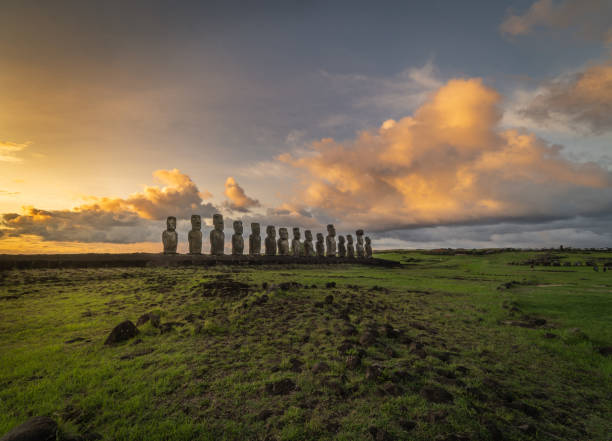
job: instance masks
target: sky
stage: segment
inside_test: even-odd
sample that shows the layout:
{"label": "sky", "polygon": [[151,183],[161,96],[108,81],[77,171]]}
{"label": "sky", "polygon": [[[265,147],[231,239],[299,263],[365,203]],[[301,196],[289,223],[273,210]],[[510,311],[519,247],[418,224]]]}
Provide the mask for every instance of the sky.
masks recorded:
{"label": "sky", "polygon": [[179,251],[185,251],[190,214],[202,214],[206,238],[215,212],[223,213],[229,239],[233,219],[242,220],[249,235],[251,222],[324,231],[326,223],[334,223],[340,235],[364,228],[377,250],[386,248],[612,246],[612,3],[606,0],[439,1],[261,1],[105,2],[5,0],[0,4],[0,253],[31,253],[160,251],[166,216],[178,216]]}

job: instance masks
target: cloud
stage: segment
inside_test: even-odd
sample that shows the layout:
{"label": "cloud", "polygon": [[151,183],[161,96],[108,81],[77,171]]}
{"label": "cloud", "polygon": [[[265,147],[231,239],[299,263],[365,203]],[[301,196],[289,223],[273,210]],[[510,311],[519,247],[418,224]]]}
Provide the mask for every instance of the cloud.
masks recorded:
{"label": "cloud", "polygon": [[159,170],[153,173],[156,178],[167,185],[163,187],[146,186],[142,192],[134,193],[127,198],[87,197],[90,202],[69,210],[44,210],[33,207],[24,207],[23,213],[6,213],[1,216],[0,223],[6,237],[35,236],[47,241],[132,243],[148,241],[157,241],[160,231],[161,221],[171,215],[184,219],[189,218],[193,212],[209,218],[217,209],[211,203],[203,204],[202,196],[209,196],[209,192],[201,192],[189,177],[178,170]]}
{"label": "cloud", "polygon": [[31,144],[31,142],[19,143],[12,142],[6,141],[0,141],[0,161],[9,162],[19,162],[23,160],[16,155],[23,150]]}
{"label": "cloud", "polygon": [[305,206],[324,213],[339,222],[340,228],[362,227],[379,231],[435,225],[470,224],[516,219],[547,220],[612,210],[612,174],[593,163],[575,163],[564,158],[559,146],[551,145],[527,132],[518,130],[502,130],[499,125],[502,115],[499,107],[500,95],[476,78],[451,80],[437,91],[411,116],[385,122],[380,129],[362,131],[354,139],[340,142],[327,138],[313,144],[311,154],[306,156],[282,155],[278,159],[302,172],[302,185],[298,200]]}
{"label": "cloud", "polygon": [[520,114],[540,124],[545,124],[550,126],[561,125],[572,127],[576,129],[600,133],[612,130],[612,60],[601,64],[593,65],[580,72],[569,75],[560,76],[547,84],[542,85],[535,95],[526,103],[525,107],[519,110]]}
{"label": "cloud", "polygon": [[530,34],[537,27],[546,27],[556,29],[572,29],[582,37],[612,44],[612,23],[610,19],[612,15],[612,4],[607,0],[565,0],[558,2],[551,0],[537,0],[523,15],[509,14],[501,24],[500,29],[503,34],[514,36]]}
{"label": "cloud", "polygon": [[236,181],[233,177],[228,177],[225,184],[225,191],[224,193],[228,200],[225,204],[225,207],[233,211],[243,212],[247,212],[252,208],[259,207],[260,205],[259,201],[247,196],[244,190]]}

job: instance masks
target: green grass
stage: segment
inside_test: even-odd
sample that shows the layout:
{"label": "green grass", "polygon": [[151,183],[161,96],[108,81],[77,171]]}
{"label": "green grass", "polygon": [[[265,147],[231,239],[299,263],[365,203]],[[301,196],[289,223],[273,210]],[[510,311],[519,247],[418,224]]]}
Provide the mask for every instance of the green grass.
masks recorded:
{"label": "green grass", "polygon": [[[262,267],[65,269],[9,271],[0,274],[0,435],[34,415],[49,415],[60,421],[60,438],[72,433],[99,434],[106,440],[237,440],[248,439],[309,440],[313,439],[368,440],[385,432],[388,439],[493,439],[498,431],[507,439],[566,440],[610,440],[612,413],[612,359],[599,355],[597,348],[612,345],[612,272],[596,272],[590,267],[547,267],[511,264],[532,258],[539,253],[514,251],[477,255],[439,255],[420,252],[396,251],[375,256],[404,263],[402,268],[388,269],[355,265]],[[163,333],[150,324],[141,325],[138,337],[113,347],[102,344],[113,326],[126,319],[134,321],[149,311],[158,311],[162,323],[180,322],[172,331]],[[556,252],[560,260],[608,262],[612,255],[601,252]],[[434,403],[424,397],[423,387],[440,386],[452,395],[452,402]],[[249,292],[210,290],[211,281],[232,281],[249,284]],[[271,394],[268,384],[285,379],[293,381],[297,388],[285,394]],[[360,344],[360,337],[369,329],[377,329],[380,335],[373,345]],[[349,354],[362,354],[361,366],[350,370],[345,362]],[[396,337],[383,334],[386,323],[402,332]],[[380,367],[379,378],[366,378],[370,365]],[[275,286],[283,282],[299,282],[301,286],[283,290]],[[313,373],[316,362],[327,362],[329,371]],[[546,324],[528,327],[515,326],[539,318]],[[346,333],[349,320],[357,334]],[[324,302],[331,293],[334,302]],[[424,345],[421,353],[414,344]]]}

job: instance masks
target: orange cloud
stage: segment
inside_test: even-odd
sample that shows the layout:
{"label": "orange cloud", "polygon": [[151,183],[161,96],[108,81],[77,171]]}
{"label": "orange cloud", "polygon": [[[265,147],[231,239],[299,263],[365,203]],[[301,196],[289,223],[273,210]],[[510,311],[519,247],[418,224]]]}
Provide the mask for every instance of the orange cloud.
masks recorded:
{"label": "orange cloud", "polygon": [[0,141],[0,161],[7,162],[20,162],[22,159],[16,155],[23,150],[31,144],[31,142],[19,143],[12,142],[6,141]]}
{"label": "orange cloud", "polygon": [[252,208],[260,206],[259,201],[247,196],[244,190],[236,181],[233,177],[228,177],[225,184],[225,191],[224,193],[228,200],[225,206],[231,210],[243,212],[249,211]]}
{"label": "orange cloud", "polygon": [[322,210],[345,225],[358,226],[381,230],[400,227],[473,222],[502,218],[510,219],[554,217],[593,212],[612,202],[609,193],[600,191],[611,187],[611,174],[594,164],[580,164],[569,161],[561,155],[558,147],[551,146],[533,135],[515,130],[502,131],[498,126],[502,115],[498,106],[501,97],[496,91],[482,84],[481,79],[454,79],[439,89],[411,116],[395,121],[385,121],[380,129],[360,132],[354,140],[339,142],[332,139],[324,139],[313,144],[312,153],[298,158],[284,153],[279,160],[304,171],[304,186],[298,200],[311,207]]}

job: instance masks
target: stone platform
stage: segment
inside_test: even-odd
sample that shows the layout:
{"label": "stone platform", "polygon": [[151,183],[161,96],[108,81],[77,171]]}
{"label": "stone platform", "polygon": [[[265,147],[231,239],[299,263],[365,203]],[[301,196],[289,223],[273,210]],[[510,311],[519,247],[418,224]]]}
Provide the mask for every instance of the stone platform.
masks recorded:
{"label": "stone platform", "polygon": [[353,264],[382,267],[400,267],[399,263],[387,260],[373,258],[365,259],[330,257],[303,257],[281,256],[235,256],[227,255],[221,256],[180,254],[170,255],[147,253],[133,253],[129,254],[67,254],[45,255],[0,255],[0,270],[15,269],[44,268],[84,268],[107,267],[205,266],[230,265],[254,266],[259,265],[322,265]]}

